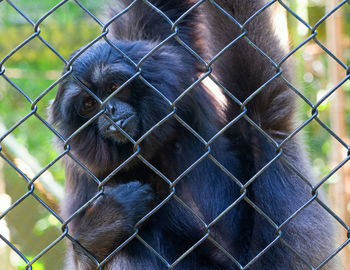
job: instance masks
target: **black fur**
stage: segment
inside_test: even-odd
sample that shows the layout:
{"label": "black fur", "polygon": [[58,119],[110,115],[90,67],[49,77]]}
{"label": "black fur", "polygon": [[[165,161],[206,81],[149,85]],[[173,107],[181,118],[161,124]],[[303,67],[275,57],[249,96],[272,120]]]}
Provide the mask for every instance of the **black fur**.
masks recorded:
{"label": "black fur", "polygon": [[[106,184],[105,196],[96,200],[90,207],[75,217],[69,225],[71,234],[98,260],[102,260],[129,236],[136,221],[172,192],[189,206],[193,212],[189,211],[173,197],[140,228],[139,235],[171,264],[208,233],[208,237],[173,268],[190,270],[239,269],[213,242],[218,243],[240,263],[243,267],[276,239],[276,243],[248,268],[256,270],[275,269],[295,270],[308,269],[304,262],[287,248],[281,241],[286,242],[316,267],[332,250],[327,214],[314,202],[280,229],[281,237],[277,239],[277,229],[251,205],[257,205],[278,227],[312,197],[312,190],[293,172],[279,158],[251,183],[243,193],[242,187],[277,155],[274,145],[244,119],[239,120],[213,142],[209,149],[172,115],[173,109],[163,96],[172,102],[195,81],[204,66],[173,38],[153,53],[141,66],[141,77],[137,77],[110,99],[117,104],[127,104],[124,110],[133,115],[128,131],[132,140],[137,140],[150,129],[162,121],[141,143],[139,154],[119,170]],[[91,172],[102,180],[136,151],[131,141],[120,139],[122,132],[115,136],[106,136],[106,115],[112,115],[107,111],[70,140],[71,153],[84,163]],[[136,63],[158,44],[172,33],[170,24],[141,0],[112,25],[114,44]],[[214,63],[213,72],[220,82],[238,98],[243,101],[270,78],[277,71],[242,39]],[[120,86],[137,72],[134,66],[106,42],[101,42],[94,45],[75,60],[72,74],[103,101],[111,92],[111,86]],[[212,56],[239,34],[239,29],[217,12],[212,4],[207,3],[191,11],[178,25],[178,37],[202,56],[207,58],[207,42]],[[205,140],[209,140],[229,121],[240,113],[240,107],[227,98],[226,107],[218,105],[222,103],[204,87],[198,84],[177,103],[175,113],[189,126]],[[292,129],[293,97],[278,77],[247,105],[247,115],[279,143]],[[87,93],[71,75],[62,83],[50,111],[51,118],[64,137],[68,137],[90,118],[81,112]],[[97,193],[97,186],[90,176],[68,157],[65,162],[67,177],[66,188],[67,194],[63,212],[67,218]],[[166,265],[135,238],[107,263],[106,269],[167,269]],[[248,36],[273,59],[278,59],[284,54],[272,32],[267,11],[247,25]],[[262,0],[250,1],[220,1],[221,5],[242,23],[263,4]],[[305,175],[310,176],[308,164],[297,140],[293,139],[283,146],[283,156]],[[149,1],[175,22],[196,1],[156,1]],[[67,269],[94,269],[93,263],[76,245],[68,254]],[[174,181],[196,161],[199,162],[171,189],[164,179]],[[118,1],[119,9],[128,5],[132,1]],[[141,157],[145,158],[158,172],[149,168]],[[215,159],[227,169],[226,173],[216,165]],[[229,210],[216,222],[212,223],[225,209]],[[207,28],[199,28],[205,20]],[[119,116],[125,118],[125,112],[120,112]],[[287,68],[283,75],[289,77]],[[99,111],[98,106],[92,115]]]}

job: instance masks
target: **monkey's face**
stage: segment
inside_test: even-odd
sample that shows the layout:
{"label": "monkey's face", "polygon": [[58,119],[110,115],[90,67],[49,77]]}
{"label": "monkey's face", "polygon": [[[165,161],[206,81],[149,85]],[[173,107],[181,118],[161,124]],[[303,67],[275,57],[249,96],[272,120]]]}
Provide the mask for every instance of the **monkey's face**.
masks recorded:
{"label": "monkey's face", "polygon": [[[134,65],[109,45],[105,43],[99,43],[91,47],[77,58],[72,65],[72,73],[61,83],[56,97],[49,111],[51,122],[55,123],[64,139],[69,139],[65,143],[70,146],[71,152],[91,170],[96,173],[111,171],[135,152],[139,146],[145,155],[149,157],[177,135],[175,122],[173,118],[166,119],[173,111],[171,104],[185,89],[184,84],[189,84],[188,74],[192,74],[186,70],[186,63],[179,63],[179,58],[168,49],[154,53],[141,64],[141,71],[136,69]],[[154,46],[144,42],[120,43],[116,45],[137,64]]]}
{"label": "monkey's face", "polygon": [[[103,77],[102,75],[98,84],[102,81],[102,85],[98,86],[90,85],[101,90],[96,93],[90,94],[87,90],[79,89],[74,101],[72,100],[73,105],[76,109],[77,117],[83,122],[95,118],[95,123],[94,124],[98,130],[98,135],[118,144],[122,144],[136,140],[137,137],[141,128],[139,115],[132,103],[130,96],[130,87],[126,86],[117,93],[113,93],[118,87],[118,82],[111,81],[110,84],[103,85]],[[73,84],[68,86],[67,90],[67,94],[77,86]],[[104,67],[104,75],[108,76],[108,68]],[[100,67],[93,72],[100,73]],[[83,87],[87,84],[86,82]]]}

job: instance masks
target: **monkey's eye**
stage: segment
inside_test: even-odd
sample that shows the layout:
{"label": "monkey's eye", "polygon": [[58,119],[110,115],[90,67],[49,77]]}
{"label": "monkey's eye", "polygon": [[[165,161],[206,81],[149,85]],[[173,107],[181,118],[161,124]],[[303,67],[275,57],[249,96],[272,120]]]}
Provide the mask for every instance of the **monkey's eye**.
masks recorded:
{"label": "monkey's eye", "polygon": [[120,86],[115,83],[114,83],[109,86],[109,91],[112,92],[113,92]]}
{"label": "monkey's eye", "polygon": [[88,110],[95,106],[96,104],[96,100],[94,98],[90,97],[86,98],[84,101],[83,108],[87,110]]}
{"label": "monkey's eye", "polygon": [[113,83],[109,85],[107,89],[107,94],[109,95],[116,91],[120,85],[116,84],[117,83]]}
{"label": "monkey's eye", "polygon": [[86,97],[83,102],[82,106],[80,110],[80,113],[84,116],[88,114],[94,110],[96,106],[97,102],[93,97]]}

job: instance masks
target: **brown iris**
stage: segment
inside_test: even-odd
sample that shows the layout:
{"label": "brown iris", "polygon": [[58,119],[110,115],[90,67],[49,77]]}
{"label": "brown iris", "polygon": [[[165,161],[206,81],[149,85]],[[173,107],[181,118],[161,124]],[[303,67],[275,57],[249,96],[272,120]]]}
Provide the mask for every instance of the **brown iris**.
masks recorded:
{"label": "brown iris", "polygon": [[109,88],[109,92],[111,93],[115,91],[116,90],[118,90],[116,89],[120,86],[115,83],[114,83],[110,85]]}
{"label": "brown iris", "polygon": [[85,116],[86,115],[90,113],[95,109],[97,102],[93,97],[88,97],[84,99],[80,113]]}

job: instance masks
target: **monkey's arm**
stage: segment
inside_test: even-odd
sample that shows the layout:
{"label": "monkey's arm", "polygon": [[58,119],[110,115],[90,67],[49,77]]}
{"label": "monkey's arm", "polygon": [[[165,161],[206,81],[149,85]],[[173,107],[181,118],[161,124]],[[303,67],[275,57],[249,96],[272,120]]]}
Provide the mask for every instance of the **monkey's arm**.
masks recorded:
{"label": "monkey's arm", "polygon": [[[133,40],[131,41],[145,40],[154,41],[156,44],[172,35],[176,32],[178,37],[189,46],[199,52],[202,48],[199,44],[199,35],[195,28],[196,19],[199,15],[199,9],[197,8],[192,10],[178,22],[175,29],[172,29],[172,24],[167,20],[169,19],[174,23],[198,1],[194,0],[189,0],[185,1],[181,0],[174,0],[170,1],[166,0],[153,0],[146,3],[143,1],[136,1],[128,11],[122,16],[114,20],[111,27],[113,37],[119,40]],[[129,0],[122,0],[118,1],[115,9],[110,12],[112,18],[133,2]],[[176,40],[173,38],[166,43],[174,45],[178,48],[182,48]],[[165,14],[167,18],[164,17]]]}
{"label": "monkey's arm", "polygon": [[[206,24],[210,38],[209,47],[211,54],[211,58],[218,54],[226,46],[241,35],[243,35],[228,47],[213,63],[213,73],[220,83],[225,87],[238,99],[243,102],[268,81],[269,83],[262,88],[260,93],[254,96],[246,105],[248,115],[267,132],[276,137],[290,132],[293,128],[294,94],[283,81],[282,77],[289,79],[291,71],[285,63],[279,68],[275,67],[282,59],[286,52],[275,33],[272,21],[271,6],[255,15],[269,1],[265,0],[248,0],[244,1],[234,0],[214,1],[227,13],[225,14],[216,6],[208,2],[201,6],[206,17]],[[229,105],[229,120],[241,113],[241,108],[233,100]],[[281,76],[275,76],[281,71]]]}

